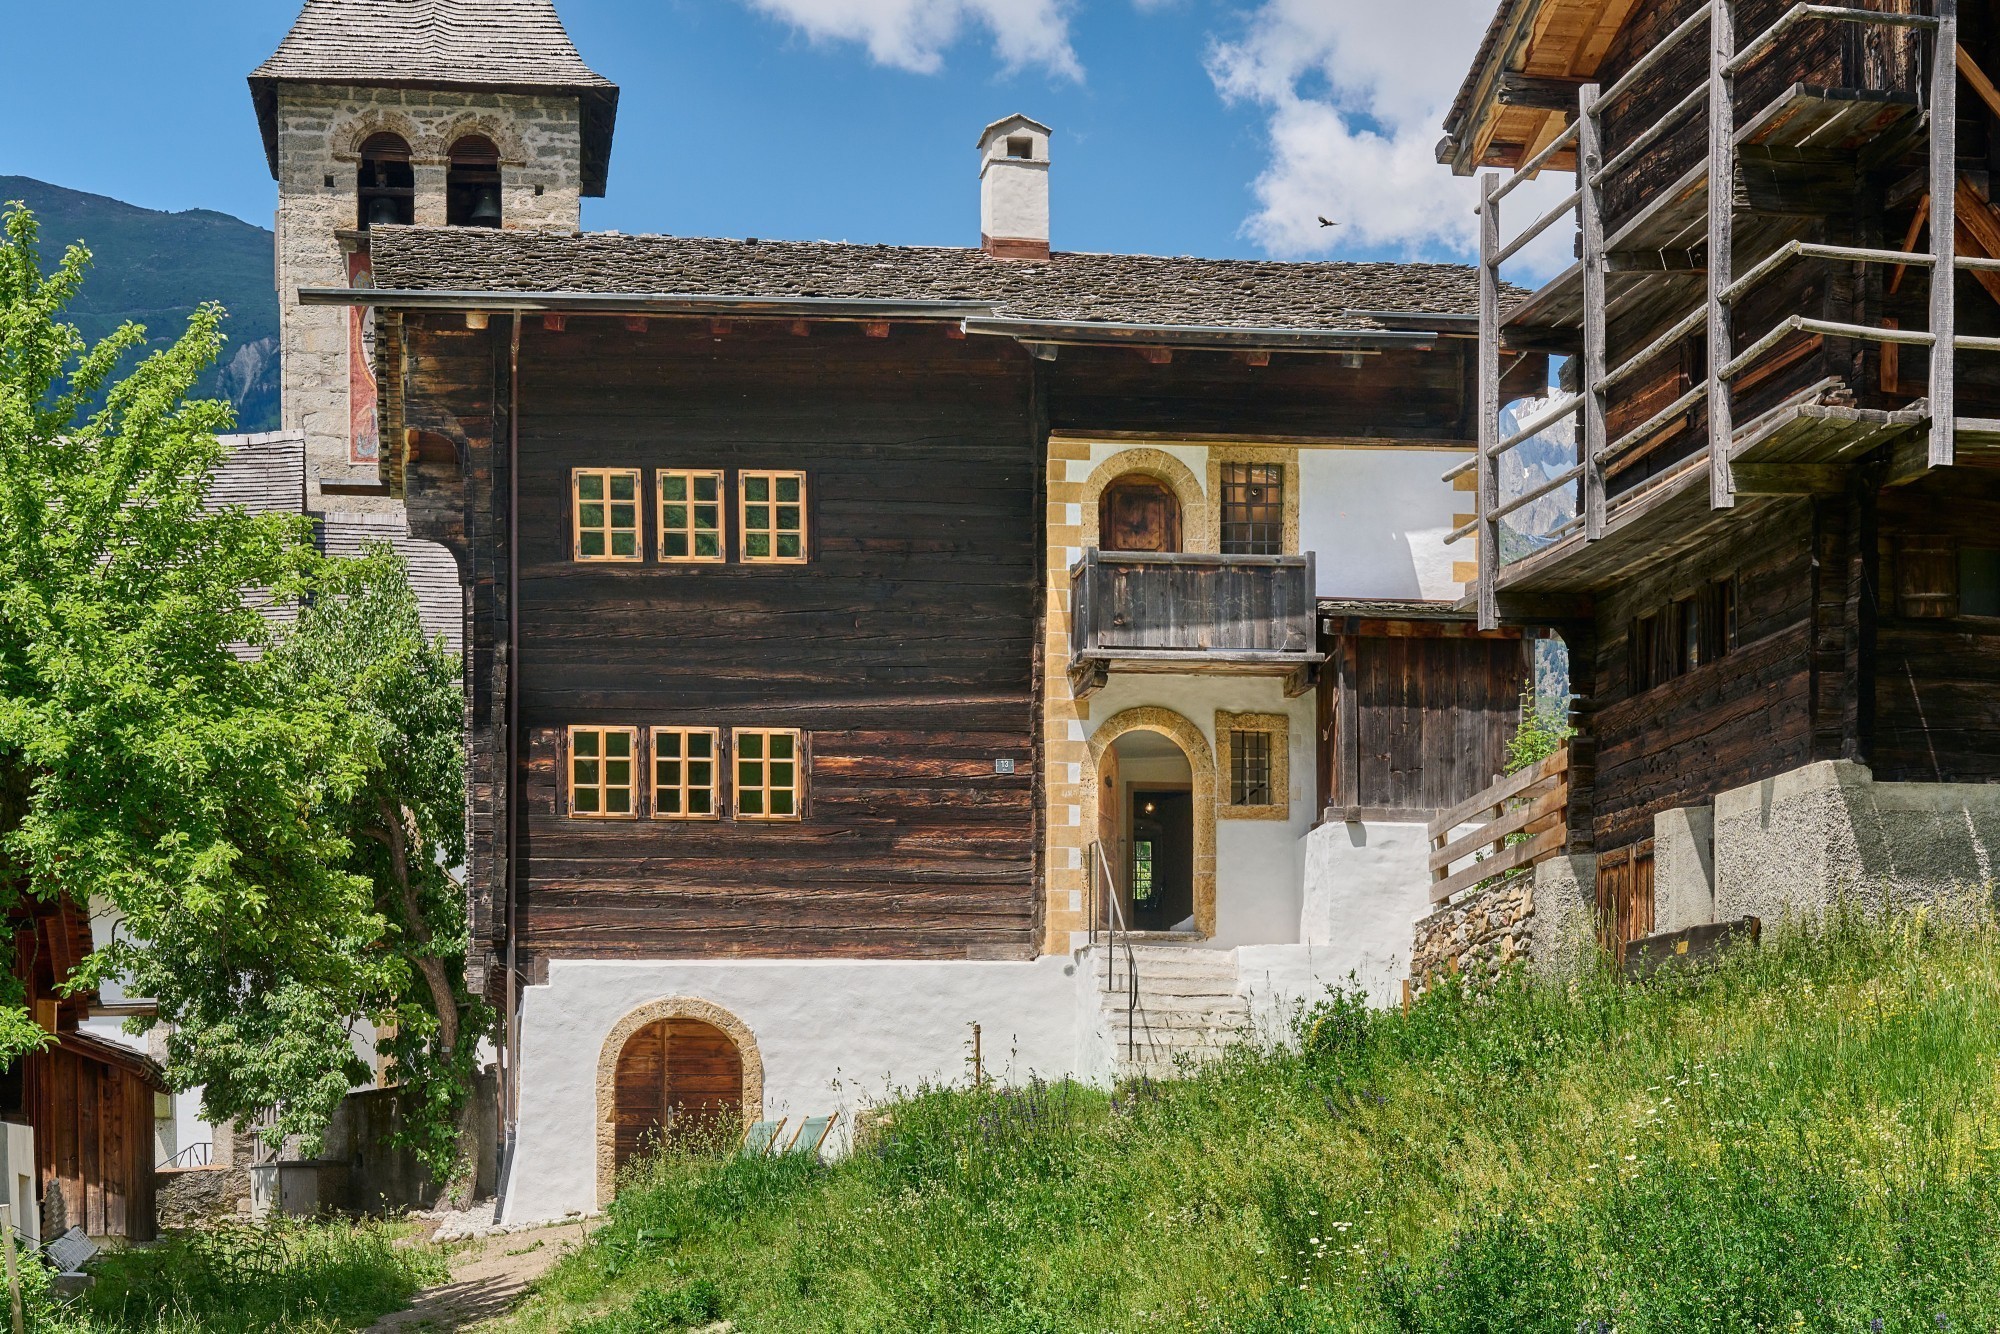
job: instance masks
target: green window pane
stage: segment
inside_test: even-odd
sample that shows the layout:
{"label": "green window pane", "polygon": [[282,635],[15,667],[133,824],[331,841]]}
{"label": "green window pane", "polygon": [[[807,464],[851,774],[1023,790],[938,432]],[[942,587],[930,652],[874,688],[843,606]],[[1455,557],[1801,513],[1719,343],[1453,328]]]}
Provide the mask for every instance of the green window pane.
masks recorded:
{"label": "green window pane", "polygon": [[687,813],[695,815],[709,815],[714,813],[712,792],[704,788],[689,791]]}
{"label": "green window pane", "polygon": [[627,732],[610,732],[605,735],[605,752],[608,756],[617,757],[629,756],[632,751],[632,736]]}
{"label": "green window pane", "polygon": [[586,503],[579,506],[578,522],[581,529],[602,529],[605,523],[605,507],[600,503]]}
{"label": "green window pane", "polygon": [[746,507],[745,516],[745,527],[751,529],[767,529],[771,528],[770,517],[771,510],[769,505],[752,504]]}
{"label": "green window pane", "polygon": [[594,787],[600,782],[600,771],[599,762],[595,759],[577,759],[573,765],[573,783],[579,787]]}
{"label": "green window pane", "polygon": [[693,760],[688,762],[688,786],[692,787],[707,788],[712,786],[714,781],[713,762],[705,760]]}
{"label": "green window pane", "polygon": [[765,736],[755,733],[745,733],[738,738],[738,754],[741,759],[761,759],[764,754]]}
{"label": "green window pane", "polygon": [[769,534],[759,533],[750,533],[745,535],[746,555],[753,558],[767,558],[773,553]]}
{"label": "green window pane", "polygon": [[670,503],[662,507],[662,526],[671,529],[683,529],[688,527],[689,508],[686,504]]}
{"label": "green window pane", "polygon": [[655,735],[656,754],[665,757],[676,757],[683,753],[683,734],[672,732],[662,732]]}
{"label": "green window pane", "polygon": [[599,795],[595,787],[577,787],[573,794],[573,808],[578,814],[594,814],[599,812]]}
{"label": "green window pane", "polygon": [[690,757],[700,758],[712,756],[714,748],[714,737],[707,733],[693,733],[685,736],[686,752]]}
{"label": "green window pane", "polygon": [[697,504],[694,508],[694,526],[699,529],[709,530],[720,529],[720,517],[719,506],[714,504]]}
{"label": "green window pane", "polygon": [[637,534],[630,530],[619,530],[613,532],[611,539],[611,555],[623,557],[635,555],[637,550]]}
{"label": "green window pane", "polygon": [[678,787],[681,780],[681,763],[676,760],[661,760],[656,765],[655,781],[657,786],[668,787]]}
{"label": "green window pane", "polygon": [[619,474],[610,477],[610,495],[613,500],[631,500],[636,499],[637,478],[629,474]]}
{"label": "green window pane", "polygon": [[585,531],[579,535],[579,552],[584,557],[598,557],[606,554],[606,543],[604,534],[600,531]]}
{"label": "green window pane", "polygon": [[779,557],[796,560],[802,553],[802,538],[796,533],[782,533],[777,537],[776,552]]}
{"label": "green window pane", "polygon": [[606,792],[606,813],[620,815],[631,813],[631,792],[626,789],[611,789]]}
{"label": "green window pane", "polygon": [[629,760],[615,759],[605,761],[605,781],[607,786],[629,787],[632,780],[632,766]]}
{"label": "green window pane", "polygon": [[616,529],[631,529],[637,527],[637,510],[635,505],[627,503],[614,503],[610,508],[610,526]]}
{"label": "green window pane", "polygon": [[781,530],[797,531],[801,528],[801,512],[799,507],[795,505],[790,506],[780,505],[777,509],[777,516],[776,527]]}
{"label": "green window pane", "polygon": [[719,501],[719,478],[712,476],[702,476],[694,479],[694,499],[702,501]]}
{"label": "green window pane", "polygon": [[660,791],[656,796],[656,808],[659,814],[672,815],[682,813],[680,794],[677,790],[669,788]]}
{"label": "green window pane", "polygon": [[790,762],[774,760],[770,766],[770,784],[773,789],[794,787],[795,766]]}
{"label": "green window pane", "polygon": [[743,789],[738,792],[737,802],[739,814],[756,816],[764,814],[763,793],[753,789]]}
{"label": "green window pane", "polygon": [[776,480],[777,497],[780,501],[791,502],[796,502],[800,499],[801,481],[795,477],[782,477]]}
{"label": "green window pane", "polygon": [[688,536],[683,532],[670,532],[663,534],[663,554],[669,558],[686,558],[690,553]]}
{"label": "green window pane", "polygon": [[696,534],[694,549],[696,556],[713,557],[720,554],[719,536],[711,531]]}
{"label": "green window pane", "polygon": [[767,502],[770,498],[770,478],[752,476],[743,478],[744,495],[747,502]]}
{"label": "green window pane", "polygon": [[604,480],[601,475],[583,474],[576,477],[577,496],[581,500],[602,500],[604,496]]}
{"label": "green window pane", "polygon": [[663,475],[661,483],[663,499],[667,501],[686,501],[688,497],[688,478],[684,475],[671,473]]}
{"label": "green window pane", "polygon": [[788,734],[781,734],[770,735],[770,754],[775,759],[789,759],[794,755],[795,738]]}
{"label": "green window pane", "polygon": [[789,791],[774,791],[770,794],[771,814],[781,816],[789,816],[795,813],[794,806],[794,795]]}
{"label": "green window pane", "polygon": [[575,734],[573,742],[574,754],[580,757],[596,757],[599,753],[599,734],[594,732],[580,732]]}

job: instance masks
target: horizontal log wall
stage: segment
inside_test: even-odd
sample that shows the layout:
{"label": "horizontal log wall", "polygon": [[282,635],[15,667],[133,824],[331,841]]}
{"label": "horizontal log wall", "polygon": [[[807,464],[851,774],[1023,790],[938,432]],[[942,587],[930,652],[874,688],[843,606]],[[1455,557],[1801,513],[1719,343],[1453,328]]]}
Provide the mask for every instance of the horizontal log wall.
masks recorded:
{"label": "horizontal log wall", "polygon": [[[949,338],[938,326],[897,326],[888,339],[866,338],[858,326],[815,325],[807,338],[778,325],[659,322],[640,333],[615,320],[570,319],[562,332],[529,326],[521,348],[521,720],[526,736],[520,936],[526,955],[1012,957],[1032,953],[1036,907],[1034,669],[1039,585],[1038,428],[1028,358],[1010,342]],[[799,823],[580,821],[563,816],[557,739],[574,724],[799,727],[808,734],[811,754],[808,817]],[[569,469],[623,467],[657,468],[802,469],[807,473],[811,561],[802,565],[591,564],[570,559]]]}

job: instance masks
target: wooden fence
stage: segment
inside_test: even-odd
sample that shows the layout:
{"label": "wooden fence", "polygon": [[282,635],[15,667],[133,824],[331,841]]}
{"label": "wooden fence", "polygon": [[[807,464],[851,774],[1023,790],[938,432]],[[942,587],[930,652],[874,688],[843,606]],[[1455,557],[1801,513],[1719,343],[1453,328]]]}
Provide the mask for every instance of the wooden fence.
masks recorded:
{"label": "wooden fence", "polygon": [[[1512,870],[1538,862],[1562,850],[1566,841],[1569,754],[1566,746],[1527,769],[1504,778],[1436,818],[1428,827],[1430,847],[1431,903],[1440,905],[1461,891]],[[1453,863],[1483,853],[1483,858],[1455,873],[1450,870]],[[1479,826],[1455,839],[1453,831],[1471,822]]]}

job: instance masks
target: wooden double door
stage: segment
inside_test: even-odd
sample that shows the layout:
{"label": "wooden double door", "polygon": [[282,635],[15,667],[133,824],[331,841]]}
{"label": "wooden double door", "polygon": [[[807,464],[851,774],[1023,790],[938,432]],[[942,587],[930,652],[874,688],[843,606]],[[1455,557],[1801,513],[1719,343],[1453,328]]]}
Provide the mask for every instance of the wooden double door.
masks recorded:
{"label": "wooden double door", "polygon": [[633,1034],[619,1054],[616,1072],[614,1166],[621,1173],[633,1159],[664,1146],[698,1145],[709,1141],[731,1147],[743,1121],[743,1060],[731,1037],[708,1023],[689,1018],[669,1018],[653,1022]]}

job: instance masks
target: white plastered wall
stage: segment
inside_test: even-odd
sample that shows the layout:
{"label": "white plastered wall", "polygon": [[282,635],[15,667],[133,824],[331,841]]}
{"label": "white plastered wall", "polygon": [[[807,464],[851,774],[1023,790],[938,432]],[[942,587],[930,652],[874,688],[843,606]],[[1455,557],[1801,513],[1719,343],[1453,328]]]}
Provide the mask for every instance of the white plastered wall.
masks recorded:
{"label": "white plastered wall", "polygon": [[507,1166],[505,1222],[534,1220],[596,1210],[599,1063],[606,1037],[622,1017],[644,1004],[671,998],[696,998],[722,1008],[749,1028],[762,1061],[765,1117],[840,1113],[843,1134],[857,1111],[927,1081],[963,1081],[968,1074],[972,1023],[980,1023],[986,1074],[1004,1083],[1074,1075],[1084,1015],[1075,962],[1066,954],[1026,962],[841,960],[553,961],[546,984],[525,988],[520,1015],[522,1095],[515,1144]]}
{"label": "white plastered wall", "polygon": [[1471,510],[1473,497],[1440,479],[1464,454],[1447,450],[1350,448],[1300,450],[1300,549],[1315,553],[1318,594],[1323,597],[1455,600],[1463,593],[1453,565],[1473,560],[1470,543],[1444,544],[1459,509]]}

